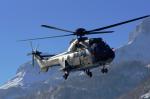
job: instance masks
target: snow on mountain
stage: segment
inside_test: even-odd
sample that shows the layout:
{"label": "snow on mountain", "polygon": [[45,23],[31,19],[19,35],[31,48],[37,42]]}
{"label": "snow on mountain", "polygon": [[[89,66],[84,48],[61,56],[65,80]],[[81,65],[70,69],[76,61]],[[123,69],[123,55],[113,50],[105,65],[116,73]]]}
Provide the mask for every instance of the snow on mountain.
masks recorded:
{"label": "snow on mountain", "polygon": [[[16,99],[18,97],[22,96],[22,97],[30,93],[34,93],[35,91],[35,94],[37,90],[40,90],[45,87],[49,89],[46,90],[51,91],[52,91],[54,87],[58,85],[57,84],[61,83],[62,75],[58,70],[57,68],[50,69],[49,72],[46,73],[40,72],[39,66],[38,68],[37,63],[35,67],[32,67],[31,62],[28,62],[19,67],[15,76],[5,84],[0,87],[0,99]],[[49,86],[46,85],[48,84]]]}
{"label": "snow on mountain", "polygon": [[[58,67],[51,69],[51,67],[47,73],[39,73],[39,70],[40,71],[38,66],[32,67],[31,62],[28,62],[22,65],[18,70],[15,76],[5,84],[4,85],[0,87],[0,99],[79,99],[116,99],[125,94],[128,93],[139,86],[144,80],[149,78],[150,76],[149,66],[150,62],[150,56],[149,52],[150,48],[149,44],[150,42],[150,18],[147,18],[147,19],[137,26],[136,30],[130,34],[128,44],[127,44],[120,48],[116,51],[116,57],[114,61],[110,66],[111,68],[108,74],[105,74],[105,75],[101,73],[99,68],[92,70],[93,72],[93,76],[92,78],[86,77],[88,76],[83,73],[77,72],[76,73],[72,73],[66,81],[62,78],[62,73],[58,71]],[[140,95],[144,97],[148,97],[148,95],[149,91],[146,92],[141,94]]]}
{"label": "snow on mountain", "polygon": [[147,93],[141,96],[142,99],[150,99],[150,92]]}
{"label": "snow on mountain", "polygon": [[[56,79],[54,77],[54,75],[58,75],[58,71],[57,73],[55,68],[50,70],[49,72],[45,73],[41,72],[40,74],[40,70],[38,66],[37,65],[34,67],[32,67],[31,62],[28,62],[26,63],[21,66],[20,67],[17,71],[16,75],[12,79],[2,86],[1,85],[0,89],[7,89],[11,87],[15,87],[20,86],[26,87],[31,84],[33,84],[37,82],[41,82],[47,80],[48,78],[52,79]],[[57,79],[62,79],[58,77]]]}

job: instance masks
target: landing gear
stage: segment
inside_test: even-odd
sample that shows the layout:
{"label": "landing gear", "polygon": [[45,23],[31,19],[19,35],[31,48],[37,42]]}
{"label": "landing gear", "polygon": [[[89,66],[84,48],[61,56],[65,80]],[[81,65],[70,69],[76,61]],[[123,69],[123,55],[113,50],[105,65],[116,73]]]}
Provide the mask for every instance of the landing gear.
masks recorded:
{"label": "landing gear", "polygon": [[65,75],[64,73],[63,77],[65,80],[68,78],[69,74],[69,72],[65,71]]}
{"label": "landing gear", "polygon": [[85,73],[90,77],[92,77],[92,72],[88,69],[84,71],[86,72]]}
{"label": "landing gear", "polygon": [[71,67],[65,59],[65,66],[64,70],[63,68],[64,72],[63,78],[66,80],[68,78],[69,74],[69,68]]}
{"label": "landing gear", "polygon": [[108,69],[104,67],[101,69],[102,74],[103,73],[108,73]]}

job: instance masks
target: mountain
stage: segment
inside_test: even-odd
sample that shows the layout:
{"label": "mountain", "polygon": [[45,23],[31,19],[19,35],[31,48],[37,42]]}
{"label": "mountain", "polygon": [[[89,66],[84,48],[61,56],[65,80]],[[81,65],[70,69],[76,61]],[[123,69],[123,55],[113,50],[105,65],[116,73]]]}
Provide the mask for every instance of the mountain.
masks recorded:
{"label": "mountain", "polygon": [[148,79],[143,80],[139,85],[128,93],[123,94],[125,95],[120,96],[120,98],[118,99],[150,99],[150,78],[146,78]]}
{"label": "mountain", "polygon": [[122,47],[118,49],[120,51],[117,51],[117,54],[116,61],[120,62],[133,60],[140,61],[141,61],[147,64],[150,62],[150,56],[149,52],[150,48],[149,44],[150,42],[150,18],[148,18],[142,22],[138,25],[137,25],[135,30],[134,31],[130,33],[129,38],[129,40],[127,44]]}
{"label": "mountain", "polygon": [[[129,38],[129,42],[127,46],[130,45],[129,47],[122,47],[122,49],[124,49],[125,54],[127,49],[128,50],[130,48],[134,48],[134,53],[128,52],[128,54],[126,55],[132,56],[132,59],[137,60],[139,60],[147,64],[146,67],[150,69],[150,63],[149,65],[150,61],[149,59],[150,53],[149,55],[150,45],[149,47],[150,38],[149,40],[150,34],[150,18],[145,19],[142,23],[137,26],[135,31],[130,34]],[[139,85],[128,93],[126,93],[119,98],[120,99],[150,99],[150,78],[148,78],[150,77],[146,78],[142,81],[141,82]],[[120,55],[123,55],[123,52],[119,52]],[[126,59],[124,57],[124,61],[125,60],[128,60],[126,56]],[[140,52],[140,50],[143,50],[143,52]],[[135,50],[136,49],[138,50]]]}
{"label": "mountain", "polygon": [[[129,42],[122,47],[116,50],[116,57],[112,64],[108,67],[110,67],[108,74],[102,74],[98,68],[92,70],[93,74],[93,78],[90,78],[82,72],[78,72],[72,73],[66,81],[62,77],[63,73],[59,72],[59,68],[57,67],[51,69],[46,73],[38,72],[40,71],[38,66],[32,67],[31,62],[28,62],[19,67],[17,71],[15,76],[6,83],[0,87],[0,99],[126,99],[149,98],[150,94],[150,83],[149,85],[150,70],[149,66],[150,62],[150,54],[148,53],[150,49],[149,42],[150,44],[150,17],[145,20],[136,27],[136,28],[129,36]],[[141,91],[145,89],[147,91]]]}

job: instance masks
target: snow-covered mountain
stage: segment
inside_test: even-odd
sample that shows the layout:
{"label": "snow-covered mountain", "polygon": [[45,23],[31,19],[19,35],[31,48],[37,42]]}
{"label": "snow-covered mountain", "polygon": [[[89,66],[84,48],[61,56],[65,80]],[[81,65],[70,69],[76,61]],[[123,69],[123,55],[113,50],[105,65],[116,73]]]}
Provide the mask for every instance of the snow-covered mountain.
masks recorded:
{"label": "snow-covered mountain", "polygon": [[[146,92],[139,93],[138,92],[136,96],[139,98],[146,98],[148,99],[150,95],[150,89],[150,85],[149,83],[145,84],[143,83],[149,80],[150,74],[150,64],[150,56],[149,52],[150,48],[149,44],[150,42],[150,17],[145,20],[137,26],[135,30],[130,34],[128,43],[116,51],[116,57],[114,61],[110,66],[110,70],[108,74],[102,74],[98,68],[93,70],[93,77],[91,78],[87,77],[84,73],[78,72],[71,74],[67,80],[65,81],[62,77],[62,73],[58,71],[58,67],[51,69],[46,73],[39,73],[39,70],[40,71],[38,66],[33,67],[31,66],[31,62],[28,62],[22,65],[18,70],[15,76],[5,84],[4,85],[0,87],[0,99],[115,99],[119,98],[122,99],[126,99],[128,98],[124,98],[129,95],[133,95],[132,93],[136,92],[141,85],[148,87]],[[130,98],[130,96],[128,99],[138,99],[136,98]]]}

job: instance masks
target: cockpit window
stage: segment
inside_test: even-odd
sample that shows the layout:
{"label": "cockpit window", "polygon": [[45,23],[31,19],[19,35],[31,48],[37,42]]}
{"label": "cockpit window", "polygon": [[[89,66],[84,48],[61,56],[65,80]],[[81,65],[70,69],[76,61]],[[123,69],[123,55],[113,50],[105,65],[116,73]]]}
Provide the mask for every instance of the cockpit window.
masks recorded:
{"label": "cockpit window", "polygon": [[103,38],[93,38],[89,40],[89,45],[93,45],[94,43],[98,44],[101,44],[103,47],[105,43],[102,39]]}
{"label": "cockpit window", "polygon": [[100,38],[93,38],[95,39],[91,39],[89,43],[90,45],[91,51],[95,57],[96,61],[101,61],[99,60],[103,61],[106,60],[111,57],[112,52],[113,53],[111,48],[108,46],[110,45],[108,45]]}

